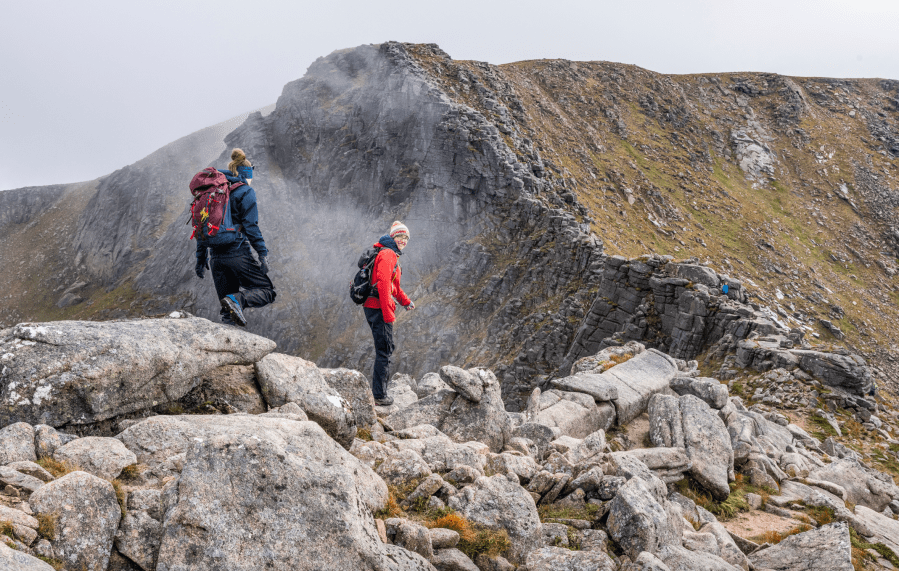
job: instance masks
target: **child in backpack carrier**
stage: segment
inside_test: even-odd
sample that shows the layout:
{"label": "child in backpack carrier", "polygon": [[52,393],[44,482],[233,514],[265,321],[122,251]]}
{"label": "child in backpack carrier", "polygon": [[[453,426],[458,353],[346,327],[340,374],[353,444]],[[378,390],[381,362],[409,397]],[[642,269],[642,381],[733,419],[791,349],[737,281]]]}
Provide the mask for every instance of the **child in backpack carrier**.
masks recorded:
{"label": "child in backpack carrier", "polygon": [[[258,224],[258,210],[255,191],[249,184],[252,180],[254,169],[243,150],[236,148],[232,151],[228,170],[219,171],[227,180],[223,219],[231,221],[227,226],[223,223],[214,240],[205,239],[206,234],[197,235],[196,262],[195,273],[202,280],[205,276],[205,270],[210,268],[210,256],[213,282],[221,305],[221,319],[224,324],[246,326],[247,322],[243,310],[249,307],[261,307],[273,302],[277,294],[269,275],[267,260],[268,252]],[[250,251],[251,245],[258,255],[258,263],[253,257]]]}

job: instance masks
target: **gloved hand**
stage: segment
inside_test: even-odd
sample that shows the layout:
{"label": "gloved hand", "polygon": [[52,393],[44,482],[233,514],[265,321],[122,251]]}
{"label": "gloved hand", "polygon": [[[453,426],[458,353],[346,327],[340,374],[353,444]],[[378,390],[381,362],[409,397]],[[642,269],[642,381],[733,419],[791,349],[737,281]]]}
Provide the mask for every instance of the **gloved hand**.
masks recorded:
{"label": "gloved hand", "polygon": [[408,311],[414,310],[415,308],[415,303],[410,301],[409,305],[405,306],[405,310]]}
{"label": "gloved hand", "polygon": [[261,270],[262,273],[266,275],[269,273],[269,268],[267,262],[267,256],[259,256],[259,262]]}
{"label": "gloved hand", "polygon": [[195,272],[198,278],[203,279],[205,276],[205,272],[209,267],[208,260],[205,258],[202,259],[198,258],[196,264],[195,268]]}

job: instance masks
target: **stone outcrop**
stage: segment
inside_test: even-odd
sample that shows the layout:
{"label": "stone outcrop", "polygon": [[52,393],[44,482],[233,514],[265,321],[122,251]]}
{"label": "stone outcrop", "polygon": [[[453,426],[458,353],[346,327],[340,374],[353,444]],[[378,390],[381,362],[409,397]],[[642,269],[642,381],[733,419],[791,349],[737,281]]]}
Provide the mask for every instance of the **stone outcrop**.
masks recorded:
{"label": "stone outcrop", "polygon": [[29,504],[36,513],[56,517],[56,534],[51,543],[57,558],[74,568],[83,568],[89,571],[106,571],[114,537],[120,521],[121,513],[112,484],[88,473],[76,471],[45,485],[30,496]]}
{"label": "stone outcrop", "polygon": [[110,322],[83,322],[77,321],[22,324],[0,332],[0,354],[4,355],[0,378],[0,426],[20,421],[55,426],[89,424],[175,401],[189,392],[196,376],[227,364],[253,364],[275,348],[274,341],[234,329],[225,329],[204,319],[194,318],[163,318]]}
{"label": "stone outcrop", "polygon": [[[254,364],[259,384],[266,401],[270,406],[279,407],[290,402],[297,404],[309,418],[322,426],[330,436],[349,449],[357,430],[356,417],[350,404],[340,393],[329,385],[323,372],[315,364],[300,358],[277,353],[272,353]],[[367,419],[371,411],[366,412],[363,407],[361,416]],[[362,400],[359,395],[354,398],[361,405]]]}
{"label": "stone outcrop", "polygon": [[474,484],[463,489],[462,493],[451,498],[449,505],[473,522],[494,529],[504,529],[508,532],[512,545],[509,561],[523,563],[527,554],[534,549],[541,546],[542,540],[541,524],[533,498],[519,485],[511,483],[505,476],[480,477]]}
{"label": "stone outcrop", "polygon": [[381,569],[431,569],[430,565],[417,555],[405,554],[401,557],[380,541],[371,512],[382,508],[388,496],[383,481],[329,438],[317,424],[276,418],[240,417],[220,424],[203,439],[190,441],[172,505],[166,512],[157,569],[171,571],[191,569],[248,568],[263,565],[286,566],[302,560],[315,561],[328,568]]}
{"label": "stone outcrop", "polygon": [[678,371],[676,363],[668,356],[656,350],[647,350],[635,355],[623,363],[615,365],[598,374],[583,372],[573,376],[551,381],[553,385],[563,390],[579,392],[592,396],[596,401],[609,401],[614,405],[616,422],[621,425],[628,423],[646,410],[650,398],[655,394],[669,391],[669,384]]}
{"label": "stone outcrop", "polygon": [[757,569],[769,569],[773,571],[849,571],[853,570],[849,529],[845,523],[835,523],[787,538],[778,544],[750,555],[750,560]]}
{"label": "stone outcrop", "polygon": [[420,424],[431,424],[457,442],[478,441],[488,445],[491,451],[500,452],[507,440],[511,438],[512,427],[503,403],[500,385],[494,374],[488,370],[476,369],[465,371],[460,370],[467,382],[480,385],[480,393],[477,403],[452,390],[438,390],[429,396],[391,414],[386,419],[387,424],[395,430],[407,429]]}

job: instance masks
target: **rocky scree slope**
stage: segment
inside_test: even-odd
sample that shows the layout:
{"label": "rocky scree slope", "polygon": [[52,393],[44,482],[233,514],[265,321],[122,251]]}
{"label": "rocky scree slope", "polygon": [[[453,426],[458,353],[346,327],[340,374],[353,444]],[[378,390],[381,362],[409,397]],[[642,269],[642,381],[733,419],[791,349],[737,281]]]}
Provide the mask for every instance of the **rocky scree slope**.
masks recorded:
{"label": "rocky scree slope", "polygon": [[[0,562],[7,569],[150,571],[257,568],[524,571],[599,569],[608,571],[886,569],[899,561],[899,489],[889,474],[874,469],[853,438],[819,437],[790,420],[797,407],[816,407],[822,390],[834,406],[817,412],[826,424],[851,406],[869,411],[865,428],[880,445],[898,446],[896,415],[838,385],[831,389],[798,368],[743,373],[740,379],[761,389],[745,400],[732,394],[739,382],[701,376],[697,361],[683,361],[633,341],[578,358],[550,390],[533,389],[523,412],[507,412],[496,375],[490,369],[447,366],[421,376],[395,374],[389,386],[395,405],[375,408],[365,375],[349,369],[327,369],[275,350],[273,341],[178,311],[164,318],[118,321],[22,323],[0,332],[3,389],[0,413]],[[782,397],[756,399],[766,386]],[[197,393],[218,396],[202,403]]]}
{"label": "rocky scree slope", "polygon": [[[694,282],[651,284],[651,278],[670,279],[680,272],[667,257],[633,260],[649,251],[718,267],[708,291],[725,283],[783,331],[796,329],[812,342],[840,338],[875,365],[873,373],[887,385],[897,372],[889,332],[895,324],[894,174],[896,85],[890,81],[787,78],[770,74],[660,75],[631,66],[600,62],[531,61],[501,66],[453,60],[436,46],[387,43],[339,51],[316,61],[301,80],[288,84],[270,115],[254,114],[224,138],[226,146],[242,146],[260,167],[254,184],[272,256],[278,301],[254,315],[250,330],[275,339],[284,350],[329,366],[369,367],[368,333],[357,309],[346,303],[345,289],[356,256],[396,218],[407,220],[415,235],[404,261],[404,282],[421,310],[398,318],[399,369],[418,375],[447,362],[492,366],[503,382],[507,406],[520,409],[530,391],[618,332],[690,359],[727,334],[721,321],[702,314],[703,293],[696,309],[671,307],[695,299]],[[4,192],[5,232],[18,246],[3,254],[24,271],[7,276],[4,324],[23,320],[113,316],[181,309],[212,318],[219,309],[207,283],[192,277],[192,251],[187,242],[184,181],[206,164],[226,165],[225,151],[215,160],[184,151],[184,145],[162,148],[155,156],[81,188],[27,190],[36,199],[9,198],[26,191]],[[65,228],[75,238],[60,249],[50,229]],[[630,300],[607,295],[620,279]],[[623,276],[613,276],[625,263],[611,254],[631,259]]]}

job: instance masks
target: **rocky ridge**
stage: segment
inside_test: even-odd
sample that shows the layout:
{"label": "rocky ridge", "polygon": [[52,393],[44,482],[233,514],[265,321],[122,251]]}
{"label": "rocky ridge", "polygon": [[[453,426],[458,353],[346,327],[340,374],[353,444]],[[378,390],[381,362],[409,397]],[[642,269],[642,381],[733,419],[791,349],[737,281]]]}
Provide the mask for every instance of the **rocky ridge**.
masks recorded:
{"label": "rocky ridge", "polygon": [[[488,369],[446,366],[420,377],[397,373],[391,380],[392,407],[375,407],[365,375],[346,369],[325,369],[303,359],[276,352],[272,341],[182,313],[162,318],[103,322],[23,324],[3,331],[3,385],[17,390],[3,394],[0,440],[0,561],[12,569],[164,570],[274,567],[451,570],[655,569],[780,570],[888,568],[899,560],[899,489],[877,455],[899,449],[897,416],[846,385],[799,367],[759,371],[734,362],[730,381],[702,375],[699,362],[678,359],[632,340],[579,358],[547,390],[533,389],[522,412],[507,412],[496,375]],[[154,378],[169,379],[167,392],[135,411],[133,394],[147,395],[141,362],[153,363]],[[861,434],[831,435],[855,421],[842,420],[852,407],[867,418]],[[118,405],[87,396],[105,390],[111,379],[119,392]],[[764,517],[766,527],[746,534],[740,526]],[[169,339],[168,344],[142,343],[136,333]],[[78,406],[60,407],[73,394],[86,395]],[[198,403],[199,388],[220,400]],[[865,371],[857,371],[855,389],[866,387]]]}

